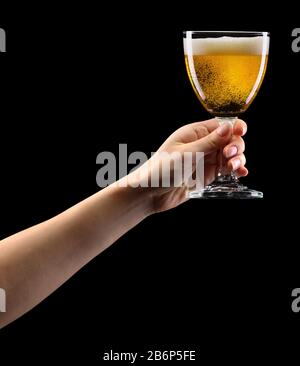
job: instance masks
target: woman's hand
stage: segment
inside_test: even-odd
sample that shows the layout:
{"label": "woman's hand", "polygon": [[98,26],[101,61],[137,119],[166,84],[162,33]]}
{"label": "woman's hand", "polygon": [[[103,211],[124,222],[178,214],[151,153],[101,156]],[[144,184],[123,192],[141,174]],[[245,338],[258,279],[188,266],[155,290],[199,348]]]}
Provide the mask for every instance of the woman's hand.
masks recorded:
{"label": "woman's hand", "polygon": [[[193,153],[200,152],[204,152],[204,186],[208,185],[215,179],[218,165],[220,149],[227,162],[228,169],[236,172],[237,177],[247,176],[248,171],[245,167],[246,160],[244,154],[245,145],[242,136],[244,136],[247,130],[247,126],[245,122],[241,120],[237,120],[232,128],[229,123],[221,126],[215,118],[207,121],[193,123],[180,128],[170,136],[148,162],[131,174],[131,178],[142,185],[146,181],[150,187],[145,190],[151,198],[153,212],[158,212],[170,209],[178,205],[187,200],[187,192],[188,188],[184,181],[180,182],[181,186],[178,186],[178,180],[175,188],[174,184],[169,187],[151,187],[151,169],[156,166],[162,166],[164,157],[159,153],[163,152],[170,153],[178,152],[182,160],[184,152],[189,152]],[[174,171],[170,171],[171,181],[174,181]],[[195,171],[196,166],[192,167]]]}

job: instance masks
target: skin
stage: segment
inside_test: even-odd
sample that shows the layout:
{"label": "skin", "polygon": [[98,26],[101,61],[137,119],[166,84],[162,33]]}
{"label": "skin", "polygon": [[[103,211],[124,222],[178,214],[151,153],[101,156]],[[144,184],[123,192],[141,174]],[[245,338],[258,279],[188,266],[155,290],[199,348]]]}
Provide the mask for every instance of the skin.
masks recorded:
{"label": "skin", "polygon": [[[11,322],[38,304],[92,259],[103,251],[129,230],[151,214],[167,210],[177,206],[187,200],[186,192],[188,188],[183,184],[179,187],[133,188],[129,186],[121,188],[120,181],[109,186],[53,218],[9,237],[0,242],[0,288],[5,289],[7,300],[7,312],[0,314],[0,328]],[[245,167],[244,144],[242,137],[246,132],[247,128],[245,122],[238,120],[233,127],[226,125],[220,126],[215,119],[187,125],[174,132],[163,144],[158,151],[172,152],[176,151],[182,154],[187,151],[194,153],[199,152],[204,152],[205,184],[209,184],[214,180],[218,162],[218,155],[220,148],[227,161],[228,168],[235,170],[237,176],[245,176],[249,173]],[[146,164],[124,178],[138,185],[142,180],[149,179],[149,170]],[[150,159],[153,164],[161,164],[157,153]]]}

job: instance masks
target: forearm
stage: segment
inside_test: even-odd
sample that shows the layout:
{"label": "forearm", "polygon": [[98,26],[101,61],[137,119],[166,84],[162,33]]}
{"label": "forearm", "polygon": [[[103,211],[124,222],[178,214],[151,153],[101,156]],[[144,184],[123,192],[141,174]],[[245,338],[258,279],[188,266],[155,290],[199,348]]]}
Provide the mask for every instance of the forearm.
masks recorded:
{"label": "forearm", "polygon": [[0,242],[0,288],[5,288],[7,295],[7,313],[0,313],[0,328],[29,310],[46,297],[94,257],[100,253],[126,232],[142,220],[151,212],[148,194],[140,189],[128,188],[122,188],[112,185],[85,200],[52,219],[12,236]]}

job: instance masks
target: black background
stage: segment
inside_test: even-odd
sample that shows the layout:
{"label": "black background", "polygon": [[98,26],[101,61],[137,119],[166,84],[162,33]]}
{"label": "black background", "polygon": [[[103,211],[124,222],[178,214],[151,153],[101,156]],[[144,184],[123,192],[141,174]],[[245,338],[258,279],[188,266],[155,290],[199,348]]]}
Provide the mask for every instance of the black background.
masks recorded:
{"label": "black background", "polygon": [[40,305],[0,332],[0,354],[11,360],[16,357],[41,363],[42,358],[99,361],[105,350],[133,352],[151,349],[199,349],[202,360],[219,358],[233,362],[245,357],[252,360],[267,360],[297,356],[296,334],[300,317],[291,311],[291,290],[299,285],[297,235],[298,188],[294,178],[298,167],[299,115],[299,55],[291,51],[292,29],[300,26],[294,7],[263,9],[256,3],[221,6],[217,4],[205,6],[199,2],[164,7],[149,2],[139,6],[112,5],[113,9],[73,5],[67,8],[40,6],[2,11],[0,25],[7,31],[7,53],[1,54],[1,238],[51,217],[97,191],[96,180],[96,154],[106,150],[118,153],[118,143],[127,143],[129,151],[154,152],[170,133],[182,125],[194,121],[210,118],[200,105],[188,81],[183,61],[182,30],[250,30],[271,32],[270,58],[266,76],[259,95],[243,117],[248,123],[249,131],[246,136],[248,177],[244,181],[249,187],[263,190],[265,197],[259,201],[191,201],[174,210],[148,218],[78,273]]}

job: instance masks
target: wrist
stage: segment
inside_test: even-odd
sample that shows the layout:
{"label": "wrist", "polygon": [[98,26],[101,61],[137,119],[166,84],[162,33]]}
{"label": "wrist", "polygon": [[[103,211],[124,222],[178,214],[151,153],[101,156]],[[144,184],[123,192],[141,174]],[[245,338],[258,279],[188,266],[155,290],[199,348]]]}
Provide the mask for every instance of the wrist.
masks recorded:
{"label": "wrist", "polygon": [[142,185],[131,176],[132,180],[128,180],[128,175],[113,184],[108,188],[111,188],[116,196],[121,202],[126,201],[128,209],[133,211],[139,218],[141,221],[145,218],[154,213],[153,204],[153,193],[151,188],[140,186]]}

